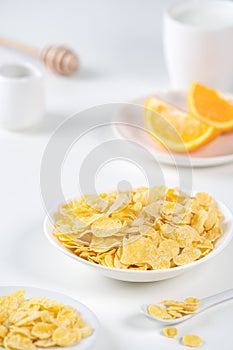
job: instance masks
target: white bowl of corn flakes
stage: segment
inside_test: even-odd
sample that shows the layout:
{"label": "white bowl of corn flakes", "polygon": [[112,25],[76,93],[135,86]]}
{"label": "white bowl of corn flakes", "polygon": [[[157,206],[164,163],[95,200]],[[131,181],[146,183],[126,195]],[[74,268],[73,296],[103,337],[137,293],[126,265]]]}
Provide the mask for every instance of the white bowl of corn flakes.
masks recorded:
{"label": "white bowl of corn flakes", "polygon": [[0,315],[1,319],[0,326],[0,349],[29,350],[33,350],[45,348],[50,349],[60,349],[61,347],[65,349],[82,350],[92,349],[96,342],[99,330],[99,322],[95,315],[84,305],[75,300],[57,292],[32,287],[10,286],[0,286],[0,307],[1,311]]}
{"label": "white bowl of corn flakes", "polygon": [[167,279],[177,276],[207,261],[217,255],[229,244],[233,234],[233,217],[231,211],[223,204],[205,193],[201,192],[189,195],[176,188],[167,188],[163,186],[155,186],[150,189],[143,187],[124,192],[114,191],[97,195],[85,195],[61,205],[49,215],[45,219],[44,227],[45,233],[50,242],[60,251],[79,262],[96,269],[104,275],[108,277],[124,281],[137,282],[149,282]]}

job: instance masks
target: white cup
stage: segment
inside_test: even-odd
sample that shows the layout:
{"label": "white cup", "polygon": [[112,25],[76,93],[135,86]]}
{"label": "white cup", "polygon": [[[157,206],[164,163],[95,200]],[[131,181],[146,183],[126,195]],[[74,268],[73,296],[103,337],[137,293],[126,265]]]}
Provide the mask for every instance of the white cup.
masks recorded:
{"label": "white cup", "polygon": [[233,2],[226,0],[183,0],[174,2],[166,12],[164,18],[164,49],[167,67],[171,83],[174,88],[186,90],[192,81],[197,81],[212,87],[224,90],[232,89],[233,85]]}
{"label": "white cup", "polygon": [[18,64],[5,64],[0,67],[0,126],[9,130],[22,130],[31,128],[37,126],[42,120],[45,110],[45,103],[43,81],[42,73],[36,68],[28,64],[24,65]]}

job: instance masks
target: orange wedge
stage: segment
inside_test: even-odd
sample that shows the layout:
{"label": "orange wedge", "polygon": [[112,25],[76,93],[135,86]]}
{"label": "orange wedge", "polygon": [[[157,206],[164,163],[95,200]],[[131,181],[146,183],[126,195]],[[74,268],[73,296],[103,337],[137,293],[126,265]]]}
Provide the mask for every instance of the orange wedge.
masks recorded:
{"label": "orange wedge", "polygon": [[198,83],[194,82],[190,87],[187,101],[189,113],[200,120],[220,130],[225,131],[233,130],[233,100],[226,99],[228,98],[216,90],[207,87]]}
{"label": "orange wedge", "polygon": [[216,137],[219,133],[216,129],[194,118],[187,113],[164,101],[157,97],[149,97],[145,103],[144,118],[146,131],[152,138],[160,143],[165,147],[171,150],[179,152],[184,152],[194,150],[209,142]]}

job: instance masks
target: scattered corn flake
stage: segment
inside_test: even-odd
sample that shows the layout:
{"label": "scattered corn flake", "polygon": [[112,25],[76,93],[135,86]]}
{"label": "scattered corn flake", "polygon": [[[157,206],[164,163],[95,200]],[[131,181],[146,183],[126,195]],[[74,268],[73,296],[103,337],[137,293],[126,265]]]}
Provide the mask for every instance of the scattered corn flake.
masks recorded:
{"label": "scattered corn flake", "polygon": [[178,331],[177,328],[173,327],[166,327],[168,328],[164,328],[163,331],[163,332],[166,337],[173,338],[177,336],[178,335]]}
{"label": "scattered corn flake", "polygon": [[199,347],[203,344],[203,340],[198,336],[196,335],[192,335],[186,334],[188,335],[183,336],[182,341],[183,344],[189,347],[195,347],[193,348]]}

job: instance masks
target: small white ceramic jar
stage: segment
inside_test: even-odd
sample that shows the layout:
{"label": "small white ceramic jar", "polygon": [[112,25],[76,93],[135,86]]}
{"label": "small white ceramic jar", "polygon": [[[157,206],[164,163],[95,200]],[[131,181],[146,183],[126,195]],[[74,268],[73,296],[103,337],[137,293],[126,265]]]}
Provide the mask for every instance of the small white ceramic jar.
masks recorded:
{"label": "small white ceramic jar", "polygon": [[10,130],[21,130],[33,128],[40,124],[44,116],[45,110],[45,101],[43,81],[43,74],[36,68],[29,64],[5,64],[0,66],[0,127]]}

